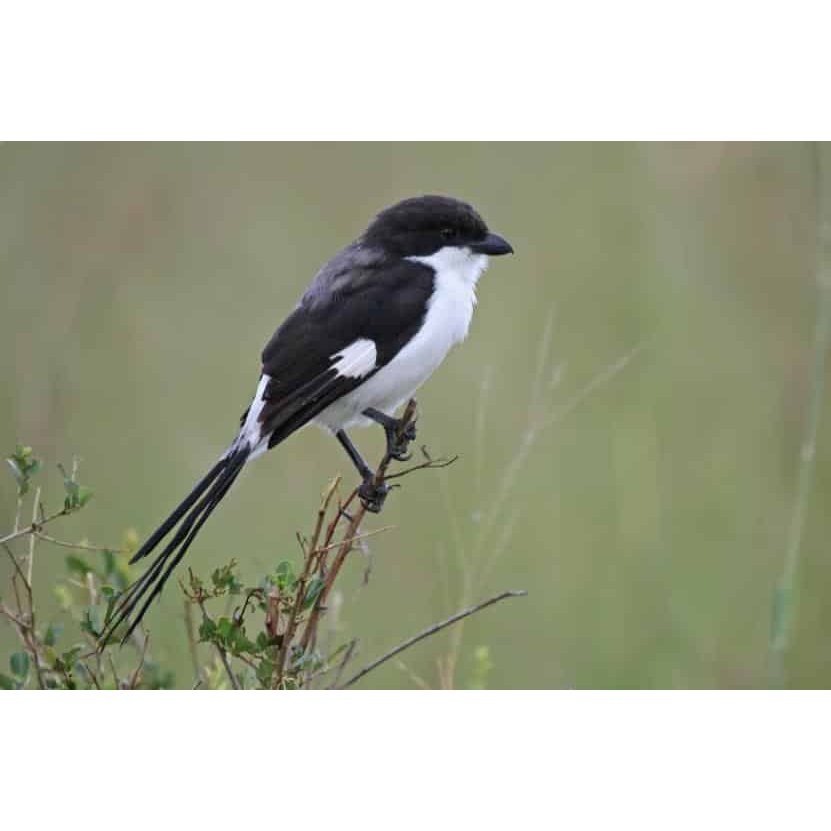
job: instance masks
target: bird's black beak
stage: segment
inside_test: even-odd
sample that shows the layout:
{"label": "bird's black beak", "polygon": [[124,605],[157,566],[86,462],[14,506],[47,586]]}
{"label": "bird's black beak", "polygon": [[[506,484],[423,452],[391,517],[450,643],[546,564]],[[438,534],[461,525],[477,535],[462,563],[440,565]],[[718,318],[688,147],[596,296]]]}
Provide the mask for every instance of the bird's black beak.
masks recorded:
{"label": "bird's black beak", "polygon": [[486,237],[481,241],[470,244],[470,248],[473,252],[493,256],[498,256],[515,252],[509,242],[497,234],[492,233],[488,233]]}

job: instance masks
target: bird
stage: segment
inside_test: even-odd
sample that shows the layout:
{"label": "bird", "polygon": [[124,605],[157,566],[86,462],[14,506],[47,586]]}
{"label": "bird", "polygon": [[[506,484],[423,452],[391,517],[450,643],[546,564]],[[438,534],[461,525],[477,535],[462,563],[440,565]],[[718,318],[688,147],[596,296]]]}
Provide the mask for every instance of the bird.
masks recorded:
{"label": "bird", "polygon": [[509,241],[490,230],[480,215],[469,203],[448,196],[426,195],[404,199],[380,211],[362,234],[324,265],[262,351],[260,376],[252,401],[242,415],[234,440],[202,479],[132,556],[131,565],[151,555],[173,533],[146,571],[118,599],[101,639],[105,644],[122,623],[128,623],[122,643],[130,637],[206,522],[246,465],[309,423],[316,423],[337,438],[362,478],[358,494],[368,511],[380,512],[389,486],[375,483],[373,472],[345,431],[350,428],[377,424],[384,428],[389,456],[402,461],[415,434],[394,415],[441,364],[450,350],[467,336],[476,300],[476,286],[491,257],[514,253]]}

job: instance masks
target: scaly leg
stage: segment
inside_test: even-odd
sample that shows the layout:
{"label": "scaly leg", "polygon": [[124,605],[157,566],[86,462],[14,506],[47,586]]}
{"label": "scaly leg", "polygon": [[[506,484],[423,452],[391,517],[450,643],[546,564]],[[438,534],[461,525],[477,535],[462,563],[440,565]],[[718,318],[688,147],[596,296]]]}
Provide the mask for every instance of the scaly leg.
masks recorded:
{"label": "scaly leg", "polygon": [[358,495],[366,509],[374,514],[380,512],[390,489],[385,483],[376,484],[374,480],[374,473],[347,435],[344,430],[340,430],[335,435],[348,454],[363,480],[358,490]]}

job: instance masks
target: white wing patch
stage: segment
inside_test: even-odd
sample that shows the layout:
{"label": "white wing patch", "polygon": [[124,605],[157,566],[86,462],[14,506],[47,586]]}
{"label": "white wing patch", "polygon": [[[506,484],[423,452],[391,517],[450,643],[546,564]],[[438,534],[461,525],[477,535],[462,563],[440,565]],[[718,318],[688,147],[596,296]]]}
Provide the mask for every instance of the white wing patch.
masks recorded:
{"label": "white wing patch", "polygon": [[334,362],[333,367],[340,377],[361,378],[369,374],[376,367],[377,353],[375,342],[361,337],[344,349],[330,356]]}
{"label": "white wing patch", "polygon": [[255,458],[267,449],[267,436],[261,436],[261,425],[258,420],[266,402],[264,396],[267,386],[271,379],[270,375],[262,374],[256,392],[250,406],[244,423],[232,448],[247,442],[252,450],[251,459]]}

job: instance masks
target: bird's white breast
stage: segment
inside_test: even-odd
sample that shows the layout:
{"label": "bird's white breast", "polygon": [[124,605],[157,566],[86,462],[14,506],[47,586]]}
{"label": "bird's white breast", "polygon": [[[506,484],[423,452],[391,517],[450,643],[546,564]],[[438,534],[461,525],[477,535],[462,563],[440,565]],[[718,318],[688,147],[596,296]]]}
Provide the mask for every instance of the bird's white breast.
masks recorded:
{"label": "bird's white breast", "polygon": [[411,257],[407,259],[430,266],[435,270],[434,287],[421,328],[390,362],[362,385],[331,405],[318,416],[317,422],[334,431],[356,424],[365,424],[369,421],[359,414],[370,406],[390,415],[412,395],[442,362],[452,347],[466,337],[476,301],[476,285],[488,262],[487,256],[473,253],[465,248],[446,247],[428,257]]}

